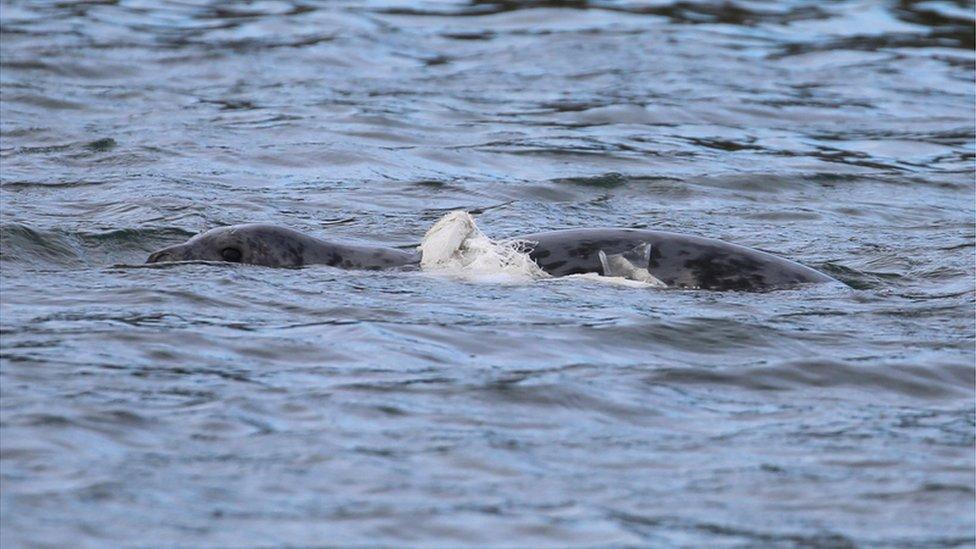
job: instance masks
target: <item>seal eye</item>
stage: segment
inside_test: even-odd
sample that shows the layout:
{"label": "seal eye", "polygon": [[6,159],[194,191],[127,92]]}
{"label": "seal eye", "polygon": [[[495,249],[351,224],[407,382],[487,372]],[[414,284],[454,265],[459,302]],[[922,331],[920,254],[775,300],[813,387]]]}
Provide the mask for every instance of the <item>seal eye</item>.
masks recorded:
{"label": "seal eye", "polygon": [[233,248],[228,247],[221,250],[221,256],[225,261],[232,262],[240,262],[242,257],[240,250]]}

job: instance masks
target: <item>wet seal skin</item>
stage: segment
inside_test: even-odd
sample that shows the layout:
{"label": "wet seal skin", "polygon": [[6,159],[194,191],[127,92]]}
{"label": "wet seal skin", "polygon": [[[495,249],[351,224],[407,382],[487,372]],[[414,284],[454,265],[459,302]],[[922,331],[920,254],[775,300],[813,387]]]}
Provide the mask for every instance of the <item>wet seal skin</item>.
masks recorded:
{"label": "wet seal skin", "polygon": [[646,266],[636,265],[670,288],[683,288],[717,290],[760,291],[797,286],[801,284],[835,282],[833,278],[801,264],[763,252],[713,239],[652,230],[606,228],[608,229],[571,229],[526,235],[519,238],[530,243],[530,256],[544,270],[554,276],[589,273],[602,273],[601,253],[607,257],[622,254],[633,262],[636,248],[650,245]]}
{"label": "wet seal skin", "polygon": [[[606,228],[602,229],[570,229],[519,236],[518,240],[526,242],[530,257],[547,273],[555,277],[589,273],[648,277],[672,288],[749,291],[765,291],[811,283],[836,282],[833,278],[801,264],[763,252],[713,239],[651,230]],[[346,245],[325,241],[285,228],[261,224],[248,224],[216,228],[193,237],[185,243],[168,247],[151,254],[146,263],[201,260],[241,263],[274,267],[301,267],[305,265],[322,264],[345,269],[386,269],[420,265],[420,252],[380,247]]]}

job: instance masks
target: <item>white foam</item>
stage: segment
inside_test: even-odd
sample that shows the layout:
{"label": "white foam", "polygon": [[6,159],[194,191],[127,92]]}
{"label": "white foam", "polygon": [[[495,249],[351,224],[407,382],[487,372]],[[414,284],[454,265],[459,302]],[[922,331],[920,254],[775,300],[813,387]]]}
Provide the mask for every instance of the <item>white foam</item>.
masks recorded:
{"label": "white foam", "polygon": [[561,278],[568,279],[574,279],[603,284],[618,286],[637,288],[666,288],[665,284],[654,277],[652,281],[628,278],[617,276],[607,276],[596,273],[584,273],[569,275]]}
{"label": "white foam", "polygon": [[519,283],[550,277],[528,256],[526,242],[518,240],[507,240],[497,241],[490,239],[481,232],[471,215],[463,211],[454,211],[442,217],[428,231],[419,247],[421,254],[421,269],[427,272],[473,281]]}

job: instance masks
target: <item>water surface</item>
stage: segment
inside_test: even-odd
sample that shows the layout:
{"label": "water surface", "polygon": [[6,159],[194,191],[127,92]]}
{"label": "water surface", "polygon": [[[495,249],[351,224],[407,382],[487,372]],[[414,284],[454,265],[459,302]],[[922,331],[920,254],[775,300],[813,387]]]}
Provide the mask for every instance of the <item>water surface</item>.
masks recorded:
{"label": "water surface", "polygon": [[[974,535],[974,297],[974,7],[967,1],[727,2],[258,2],[236,3],[117,1],[0,3],[0,264],[3,270],[0,315],[0,534],[4,547],[47,545],[124,546],[388,545],[973,546]],[[776,253],[830,273],[847,284],[761,294],[642,290],[577,280],[551,280],[519,285],[465,282],[422,274],[205,265],[143,266],[147,253],[217,225],[267,221],[335,240],[414,246],[434,221],[453,208],[474,211],[484,232],[498,238],[551,229],[603,226],[646,227],[714,237]]]}

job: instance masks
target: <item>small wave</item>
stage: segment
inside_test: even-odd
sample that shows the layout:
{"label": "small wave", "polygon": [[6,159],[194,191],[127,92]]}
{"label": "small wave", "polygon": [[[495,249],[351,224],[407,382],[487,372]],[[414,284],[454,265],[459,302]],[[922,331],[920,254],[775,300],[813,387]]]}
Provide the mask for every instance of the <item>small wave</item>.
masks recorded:
{"label": "small wave", "polygon": [[0,257],[4,262],[27,263],[45,263],[66,266],[78,263],[81,259],[83,252],[78,242],[74,242],[58,232],[38,230],[22,224],[5,224],[0,229]]}
{"label": "small wave", "polygon": [[664,369],[653,373],[647,380],[652,383],[703,385],[725,385],[754,390],[779,391],[815,388],[819,390],[833,389],[829,394],[837,396],[836,390],[844,388],[862,391],[869,391],[879,396],[885,391],[921,399],[972,398],[974,382],[974,369],[962,364],[918,365],[880,361],[873,364],[857,364],[825,359],[810,359],[793,361],[727,370],[709,370],[697,368]]}
{"label": "small wave", "polygon": [[0,224],[0,258],[6,264],[43,265],[56,268],[75,268],[83,266],[100,266],[113,263],[142,263],[147,253],[162,246],[186,239],[194,233],[172,228],[119,229],[102,232],[68,231],[59,229],[40,229],[17,223]]}
{"label": "small wave", "polygon": [[825,262],[815,266],[821,271],[829,275],[854,289],[861,290],[883,289],[887,287],[884,277],[874,274],[865,272],[846,266],[830,262]]}

